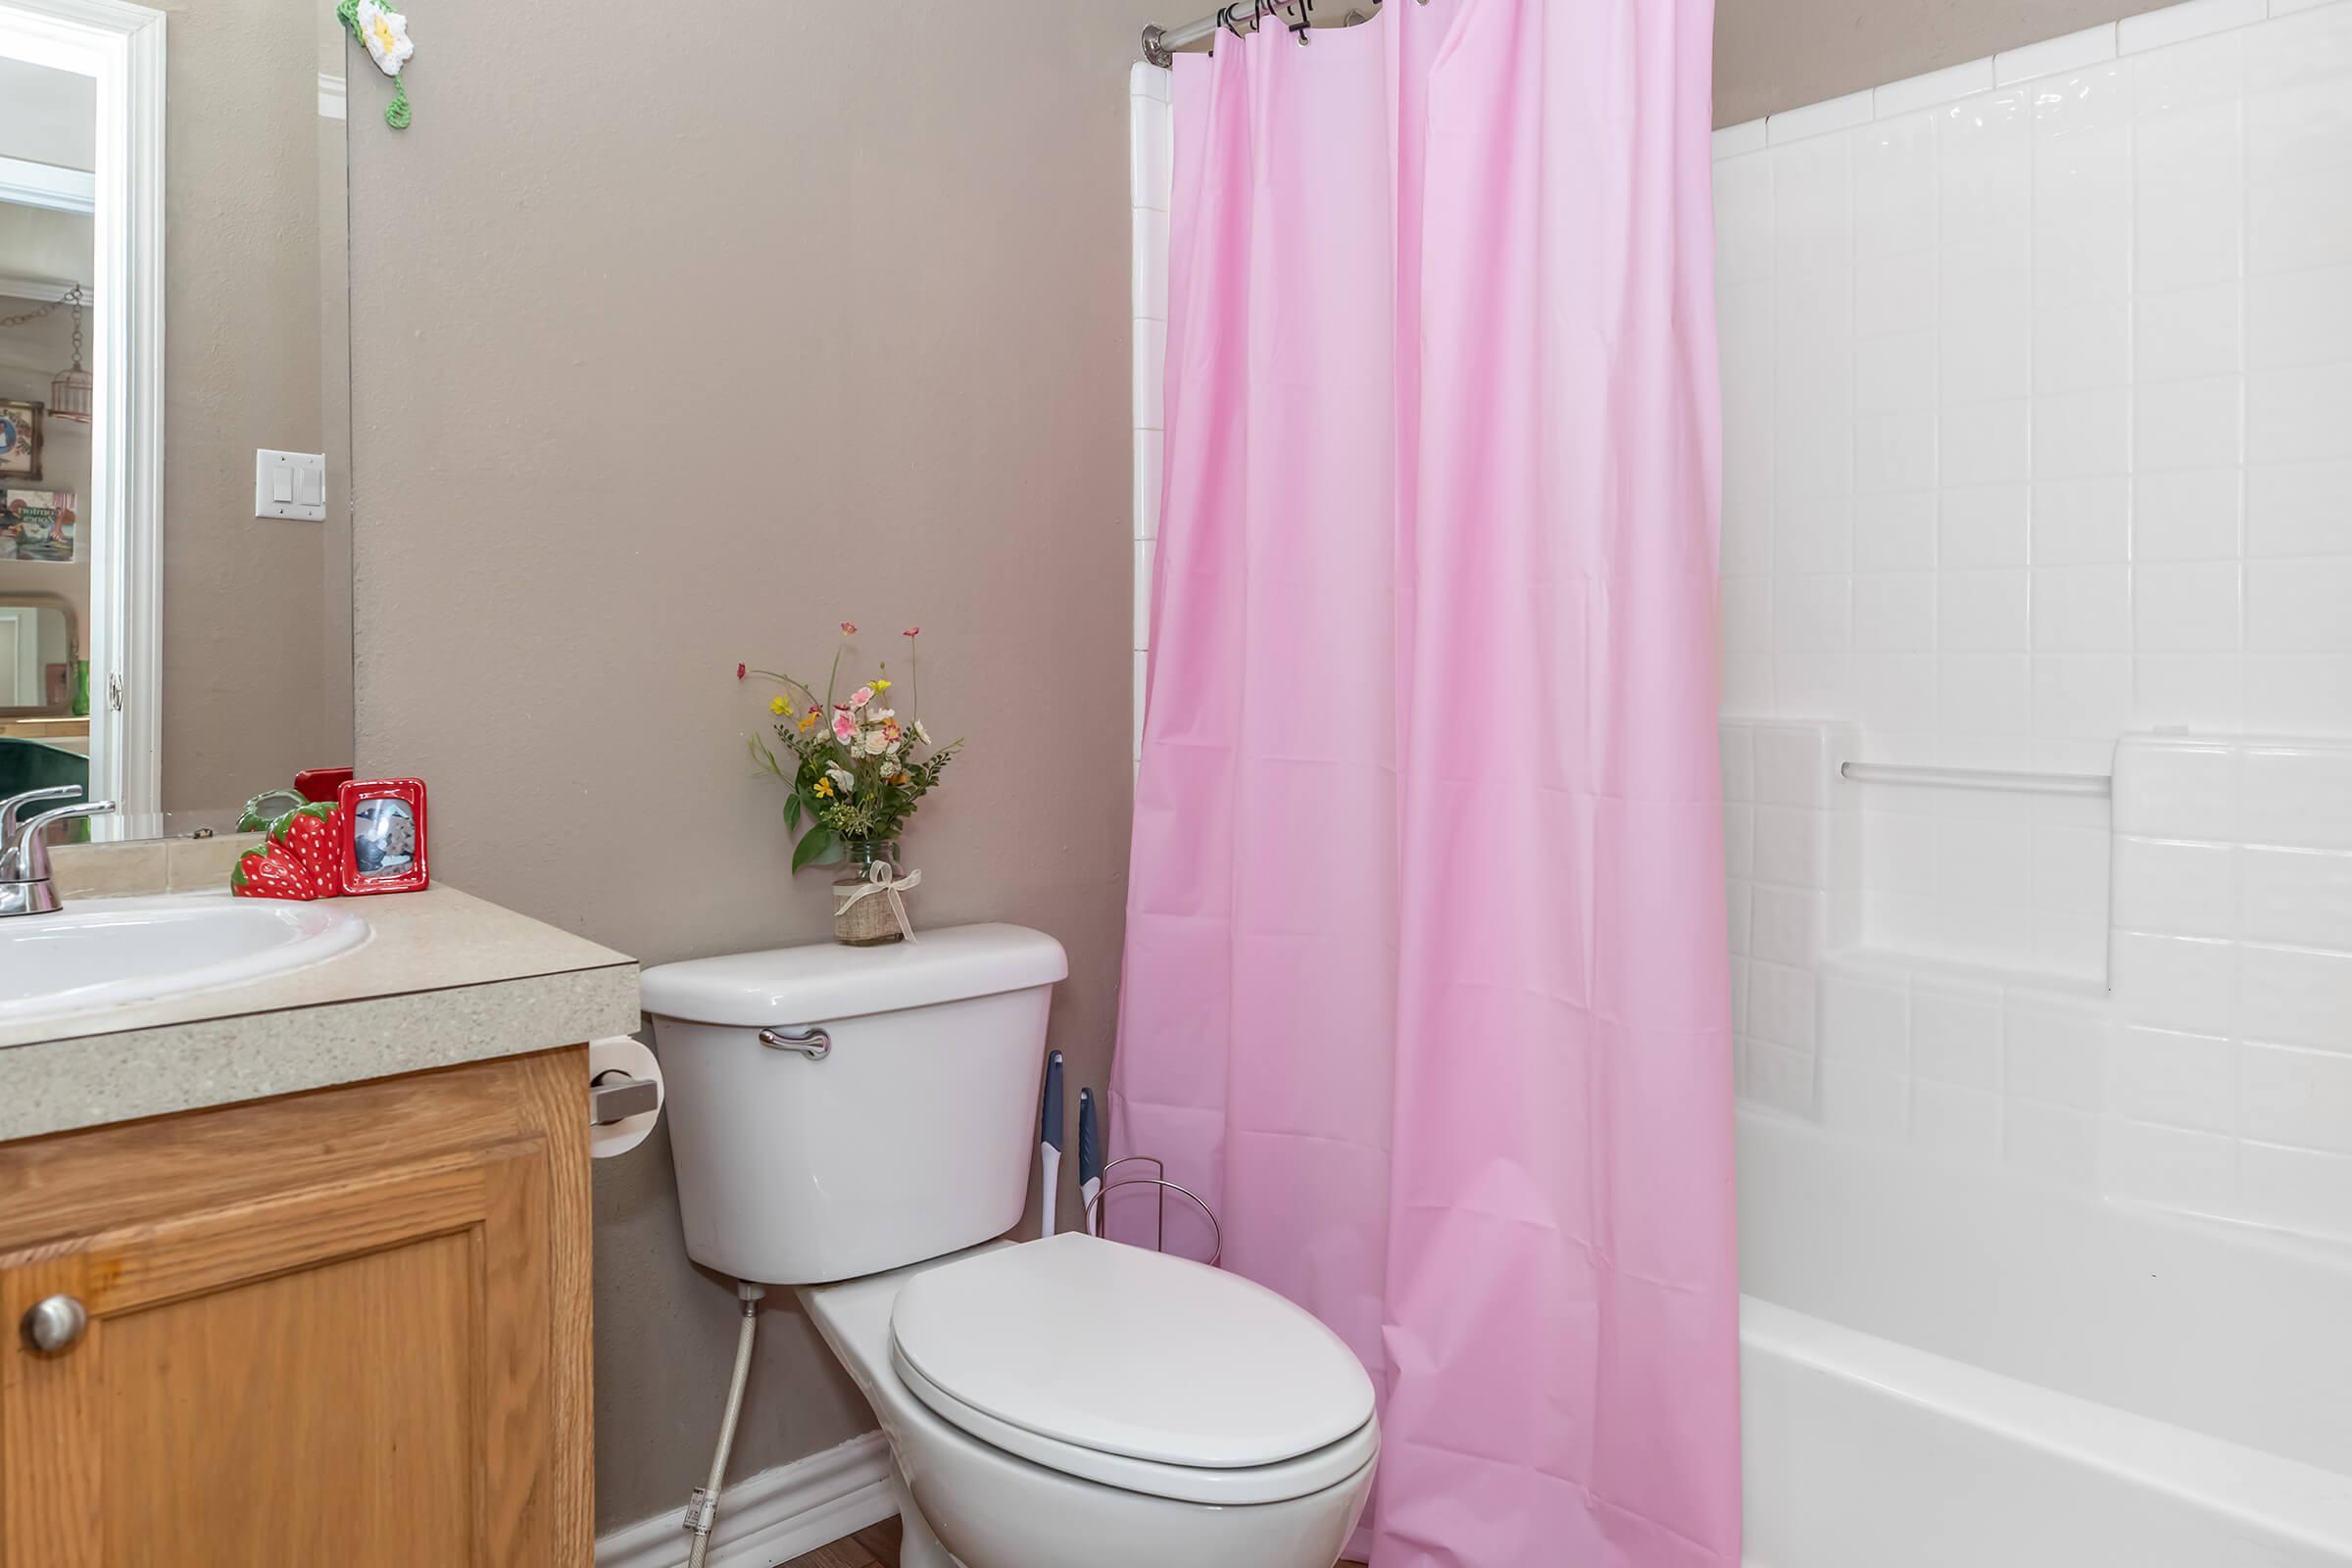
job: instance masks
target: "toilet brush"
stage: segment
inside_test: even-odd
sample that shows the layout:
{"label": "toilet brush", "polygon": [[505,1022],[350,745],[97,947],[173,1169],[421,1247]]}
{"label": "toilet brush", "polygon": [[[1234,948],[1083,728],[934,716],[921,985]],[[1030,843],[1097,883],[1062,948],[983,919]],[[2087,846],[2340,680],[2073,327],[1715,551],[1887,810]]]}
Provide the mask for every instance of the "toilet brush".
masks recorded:
{"label": "toilet brush", "polygon": [[1050,1054],[1047,1063],[1041,1118],[1041,1159],[1043,1167],[1043,1188],[1041,1205],[1041,1237],[1050,1238],[1055,1234],[1058,1173],[1064,1139],[1063,1055],[1057,1051]]}
{"label": "toilet brush", "polygon": [[1079,1101],[1078,1164],[1079,1193],[1082,1200],[1082,1227],[1088,1234],[1099,1237],[1103,1234],[1103,1221],[1098,1206],[1102,1194],[1103,1170],[1095,1098],[1090,1088],[1081,1090]]}

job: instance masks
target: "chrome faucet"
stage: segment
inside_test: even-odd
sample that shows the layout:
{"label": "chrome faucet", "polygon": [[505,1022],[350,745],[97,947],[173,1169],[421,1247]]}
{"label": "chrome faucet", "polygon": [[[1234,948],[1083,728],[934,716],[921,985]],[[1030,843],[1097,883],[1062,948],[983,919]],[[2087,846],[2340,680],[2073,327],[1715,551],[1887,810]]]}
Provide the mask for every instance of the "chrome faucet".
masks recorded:
{"label": "chrome faucet", "polygon": [[57,912],[63,906],[55,890],[45,833],[54,824],[117,810],[116,802],[86,802],[42,811],[19,823],[24,811],[43,802],[63,800],[85,793],[80,785],[67,785],[25,792],[0,801],[0,917]]}

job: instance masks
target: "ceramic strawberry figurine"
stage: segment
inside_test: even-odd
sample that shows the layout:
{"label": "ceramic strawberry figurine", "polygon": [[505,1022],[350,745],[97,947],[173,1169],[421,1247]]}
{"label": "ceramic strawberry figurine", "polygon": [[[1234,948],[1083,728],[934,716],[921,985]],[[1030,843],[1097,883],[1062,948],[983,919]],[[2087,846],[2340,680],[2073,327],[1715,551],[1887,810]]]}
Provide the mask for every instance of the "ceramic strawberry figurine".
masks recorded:
{"label": "ceramic strawberry figurine", "polygon": [[340,893],[340,808],[314,803],[286,812],[270,827],[264,845],[243,853],[231,876],[231,894],[242,897],[304,901],[335,896]]}

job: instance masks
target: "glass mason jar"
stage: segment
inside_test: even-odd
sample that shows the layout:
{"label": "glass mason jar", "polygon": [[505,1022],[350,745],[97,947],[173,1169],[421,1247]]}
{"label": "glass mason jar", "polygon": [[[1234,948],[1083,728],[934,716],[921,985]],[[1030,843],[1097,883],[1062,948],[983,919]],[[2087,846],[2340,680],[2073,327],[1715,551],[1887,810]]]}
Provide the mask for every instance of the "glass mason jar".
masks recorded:
{"label": "glass mason jar", "polygon": [[844,908],[843,904],[862,886],[900,876],[899,846],[895,840],[844,841],[845,858],[831,887],[836,901],[835,929],[837,942],[853,946],[874,946],[903,941],[903,931],[893,904],[894,898],[903,901],[907,895],[880,892],[868,893]]}

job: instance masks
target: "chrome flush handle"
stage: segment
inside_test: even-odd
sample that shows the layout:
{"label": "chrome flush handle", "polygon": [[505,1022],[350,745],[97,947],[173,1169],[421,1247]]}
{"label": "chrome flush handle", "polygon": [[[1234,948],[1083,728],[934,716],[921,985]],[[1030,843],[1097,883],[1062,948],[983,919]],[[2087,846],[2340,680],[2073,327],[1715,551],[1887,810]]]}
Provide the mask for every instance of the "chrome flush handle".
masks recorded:
{"label": "chrome flush handle", "polygon": [[801,1030],[781,1031],[770,1028],[762,1028],[758,1035],[759,1042],[767,1049],[798,1054],[812,1061],[823,1061],[832,1052],[832,1042],[829,1034],[822,1026]]}

